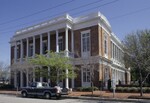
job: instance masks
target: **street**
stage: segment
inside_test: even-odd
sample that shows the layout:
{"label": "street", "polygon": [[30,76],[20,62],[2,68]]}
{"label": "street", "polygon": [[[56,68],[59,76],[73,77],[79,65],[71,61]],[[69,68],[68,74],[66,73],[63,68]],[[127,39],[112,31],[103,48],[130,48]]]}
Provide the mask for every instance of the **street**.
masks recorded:
{"label": "street", "polygon": [[[135,102],[127,102],[113,101],[106,101],[94,100],[90,100],[76,99],[63,99],[63,98],[59,100],[57,100],[54,98],[53,98],[49,100],[38,98],[25,98],[13,96],[5,95],[0,95],[0,103],[51,103],[49,102],[54,103],[137,103]],[[141,103],[149,103],[149,101],[146,102],[146,101],[142,102]],[[137,102],[139,103],[140,103],[140,102]]]}

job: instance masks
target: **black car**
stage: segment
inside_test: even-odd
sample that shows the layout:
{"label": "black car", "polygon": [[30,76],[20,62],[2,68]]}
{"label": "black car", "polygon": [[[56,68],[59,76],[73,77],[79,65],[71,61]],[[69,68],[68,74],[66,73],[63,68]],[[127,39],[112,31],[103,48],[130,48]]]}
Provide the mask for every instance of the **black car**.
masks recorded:
{"label": "black car", "polygon": [[45,99],[50,99],[52,97],[56,97],[57,99],[61,97],[61,91],[60,87],[56,86],[54,87],[50,87],[48,83],[44,82],[34,82],[32,83],[31,83],[29,87],[27,87],[21,88],[21,93],[22,97],[33,96],[41,96],[47,98]]}

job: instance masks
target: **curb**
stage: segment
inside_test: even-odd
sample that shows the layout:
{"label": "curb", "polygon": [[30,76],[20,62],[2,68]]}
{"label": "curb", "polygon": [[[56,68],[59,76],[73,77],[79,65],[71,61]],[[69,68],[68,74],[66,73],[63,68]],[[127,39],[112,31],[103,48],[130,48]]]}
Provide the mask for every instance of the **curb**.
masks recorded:
{"label": "curb", "polygon": [[149,99],[125,99],[115,98],[111,98],[97,97],[93,97],[79,96],[61,96],[64,98],[74,99],[78,99],[91,100],[95,100],[108,101],[115,101],[128,102],[139,102],[144,101]]}

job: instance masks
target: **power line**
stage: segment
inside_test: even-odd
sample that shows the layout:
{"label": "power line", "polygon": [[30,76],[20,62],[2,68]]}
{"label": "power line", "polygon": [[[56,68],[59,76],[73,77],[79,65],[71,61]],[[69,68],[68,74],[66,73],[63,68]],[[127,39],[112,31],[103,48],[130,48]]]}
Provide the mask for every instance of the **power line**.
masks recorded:
{"label": "power line", "polygon": [[108,18],[112,20],[114,19],[117,19],[123,17],[135,14],[141,12],[145,11],[150,9],[150,7],[148,7],[140,9],[130,12],[120,15],[114,17]]}
{"label": "power line", "polygon": [[115,0],[101,5],[99,6],[98,6],[88,9],[75,13],[73,15],[79,14],[90,10],[101,7],[107,5],[114,3],[120,0]]}
{"label": "power line", "polygon": [[[43,20],[47,18],[54,17],[54,16],[57,16],[61,14],[63,14],[67,12],[69,12],[74,10],[76,10],[99,2],[104,0],[100,0],[77,7],[69,10],[67,10],[60,13],[59,13],[47,17],[45,17],[41,19],[39,19],[32,22],[35,22],[40,20]],[[87,9],[83,11],[81,11],[75,14],[78,14],[82,12],[85,12],[85,11],[91,10],[96,8],[101,7],[113,3],[117,2],[118,0],[114,0],[110,2],[108,2],[104,4],[89,9]],[[15,26],[15,27],[22,26],[22,25],[25,25],[30,23],[24,23],[25,24],[17,25],[17,26]],[[5,31],[3,33],[7,33],[8,31],[5,32]],[[31,23],[31,22],[30,22]],[[14,26],[13,26],[14,27]],[[7,29],[8,29],[8,28]],[[10,32],[10,31],[9,32]]]}
{"label": "power line", "polygon": [[[61,15],[67,12],[73,11],[93,4],[95,4],[104,0],[98,0],[87,4],[89,4],[82,5],[78,7],[58,13],[56,13],[56,14],[32,21],[32,22],[36,22],[37,21],[43,20],[47,18],[54,17]],[[22,25],[31,24],[31,22],[28,23],[26,23],[16,26],[15,27],[22,26]],[[9,28],[5,28],[5,29],[9,29]],[[10,28],[12,28],[11,26]],[[9,22],[10,23],[10,22]],[[1,24],[0,24],[1,25]],[[3,24],[2,24],[3,25]],[[14,26],[13,26],[14,27]],[[2,29],[1,30],[2,30]]]}
{"label": "power line", "polygon": [[34,13],[32,14],[27,15],[19,18],[10,20],[5,22],[0,23],[0,25],[8,24],[9,23],[17,21],[23,19],[30,17],[34,15],[36,15],[40,13],[42,13],[46,11],[51,10],[58,7],[65,5],[74,1],[75,0],[70,0],[72,1],[65,2],[52,7],[45,9],[42,10]]}

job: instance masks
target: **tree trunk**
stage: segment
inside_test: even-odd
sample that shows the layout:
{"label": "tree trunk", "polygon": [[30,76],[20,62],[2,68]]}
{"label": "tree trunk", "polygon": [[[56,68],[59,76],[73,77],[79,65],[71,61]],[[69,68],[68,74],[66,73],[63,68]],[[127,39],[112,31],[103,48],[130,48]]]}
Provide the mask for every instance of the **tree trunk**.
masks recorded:
{"label": "tree trunk", "polygon": [[140,85],[139,83],[140,87],[140,96],[143,96],[143,92],[142,85],[143,87],[142,78],[142,74],[140,72]]}
{"label": "tree trunk", "polygon": [[93,90],[94,92],[93,87],[93,82],[91,82],[92,92],[92,97],[93,95]]}

